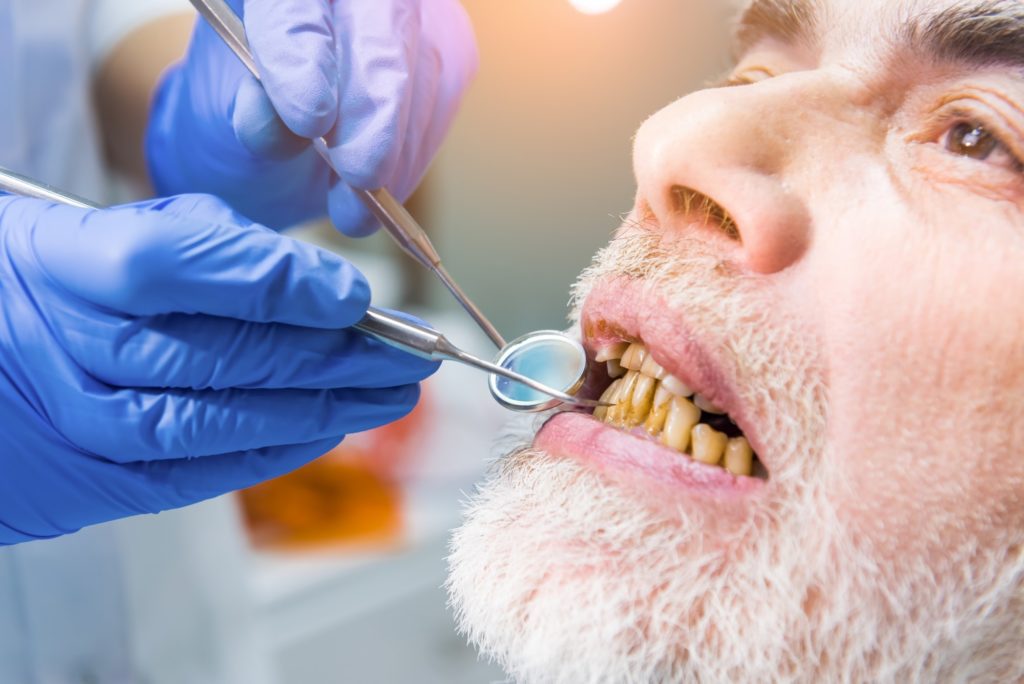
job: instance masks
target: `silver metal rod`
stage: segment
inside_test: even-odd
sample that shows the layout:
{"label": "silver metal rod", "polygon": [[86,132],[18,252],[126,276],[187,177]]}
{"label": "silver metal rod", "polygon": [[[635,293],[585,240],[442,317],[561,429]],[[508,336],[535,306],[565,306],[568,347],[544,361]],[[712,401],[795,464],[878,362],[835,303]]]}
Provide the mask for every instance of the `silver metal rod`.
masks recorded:
{"label": "silver metal rod", "polygon": [[98,206],[82,198],[64,192],[58,189],[12,171],[0,167],[0,189],[15,194],[34,198],[47,200],[82,208],[98,208]]}
{"label": "silver metal rod", "polygon": [[533,379],[477,357],[457,347],[439,332],[378,309],[371,307],[364,318],[353,327],[385,343],[427,359],[439,361],[446,360],[456,361],[491,374],[496,374],[522,384],[544,394],[573,405],[591,407],[604,405],[597,401],[579,398],[548,386]]}
{"label": "silver metal rod", "polygon": [[[355,193],[402,250],[435,274],[464,309],[499,349],[505,346],[505,340],[475,304],[454,282],[441,265],[441,260],[424,230],[386,188],[370,189],[352,188]],[[225,0],[189,0],[194,7],[220,36],[252,75],[260,81],[260,75],[245,34],[243,22]],[[314,148],[336,175],[343,177],[331,158],[328,144],[322,136],[312,141]]]}

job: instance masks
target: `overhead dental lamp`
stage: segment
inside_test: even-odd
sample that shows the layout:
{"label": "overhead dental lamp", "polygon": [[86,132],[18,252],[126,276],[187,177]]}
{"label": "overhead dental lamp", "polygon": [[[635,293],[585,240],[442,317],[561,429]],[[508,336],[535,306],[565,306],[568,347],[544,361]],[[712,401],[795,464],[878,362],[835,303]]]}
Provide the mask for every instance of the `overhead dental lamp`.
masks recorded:
{"label": "overhead dental lamp", "polygon": [[587,14],[600,14],[608,11],[620,4],[621,0],[569,0],[570,4],[576,9],[582,13]]}

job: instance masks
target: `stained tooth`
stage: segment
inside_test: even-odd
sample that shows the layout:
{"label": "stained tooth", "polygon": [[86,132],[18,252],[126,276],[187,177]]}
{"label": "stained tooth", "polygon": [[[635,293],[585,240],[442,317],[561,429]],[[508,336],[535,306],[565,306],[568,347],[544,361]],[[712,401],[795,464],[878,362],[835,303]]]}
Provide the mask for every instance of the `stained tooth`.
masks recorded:
{"label": "stained tooth", "polygon": [[693,451],[693,458],[700,462],[710,464],[717,464],[721,459],[727,443],[727,436],[704,423],[699,423],[692,428]]}
{"label": "stained tooth", "polygon": [[680,381],[679,379],[672,375],[666,375],[661,381],[663,387],[676,396],[681,397],[688,397],[693,395],[693,390]]}
{"label": "stained tooth", "polygon": [[633,394],[628,416],[628,421],[631,426],[642,424],[652,408],[653,396],[655,392],[657,380],[654,378],[641,373],[638,376]]}
{"label": "stained tooth", "polygon": [[670,403],[661,437],[663,443],[679,451],[684,451],[689,443],[692,428],[699,420],[700,412],[687,398],[675,397]]}
{"label": "stained tooth", "polygon": [[665,402],[660,405],[656,403],[657,393],[655,395],[655,405],[651,410],[644,424],[646,431],[652,435],[656,435],[662,431],[670,408],[670,404]]}
{"label": "stained tooth", "polygon": [[652,355],[648,353],[642,364],[641,371],[643,374],[660,380],[666,376],[667,374],[663,367],[654,360]]}
{"label": "stained tooth", "polygon": [[725,411],[716,406],[700,394],[696,394],[693,401],[698,408],[708,413],[720,415],[725,414]]}
{"label": "stained tooth", "polygon": [[618,378],[623,376],[626,372],[617,358],[606,360],[607,371],[610,378]]}
{"label": "stained tooth", "polygon": [[598,349],[595,353],[595,362],[603,362],[621,358],[630,344],[626,342],[618,342]]}
{"label": "stained tooth", "polygon": [[623,356],[620,363],[626,368],[636,371],[640,371],[647,355],[647,349],[640,343],[632,343]]}
{"label": "stained tooth", "polygon": [[616,404],[608,409],[607,418],[608,421],[618,424],[625,422],[628,416],[629,411],[632,398],[637,381],[640,374],[635,371],[629,371],[621,380],[621,385],[614,402]]}
{"label": "stained tooth", "polygon": [[[599,401],[611,404],[616,404],[618,394],[622,383],[621,379],[617,379],[610,384],[602,394]],[[600,420],[606,420],[609,409],[609,407],[601,406],[595,408],[593,415]]]}
{"label": "stained tooth", "polygon": [[627,363],[632,364],[632,359],[635,354],[635,344],[630,344],[627,348],[623,353],[620,359],[620,364],[628,368]]}
{"label": "stained tooth", "polygon": [[742,475],[747,476],[751,475],[753,454],[752,449],[748,441],[745,437],[741,436],[729,439],[725,449],[724,462],[724,467],[730,472],[736,475]]}
{"label": "stained tooth", "polygon": [[654,407],[660,407],[675,396],[659,382],[654,396],[653,403]]}

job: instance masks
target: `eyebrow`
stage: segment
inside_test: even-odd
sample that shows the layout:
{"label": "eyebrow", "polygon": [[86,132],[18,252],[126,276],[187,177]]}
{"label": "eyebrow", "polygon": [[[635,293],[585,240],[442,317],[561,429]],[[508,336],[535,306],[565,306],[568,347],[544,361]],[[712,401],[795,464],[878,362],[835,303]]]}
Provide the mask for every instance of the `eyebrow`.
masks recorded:
{"label": "eyebrow", "polygon": [[[958,62],[981,66],[1003,65],[1024,67],[1024,4],[1018,0],[978,0],[958,4],[935,12],[914,16],[894,17],[887,33],[889,42],[903,50],[926,55],[941,61]],[[774,38],[789,43],[801,42],[813,46],[819,42],[826,4],[820,0],[754,0],[740,17],[735,34],[736,55],[741,55],[758,42],[767,38]]]}

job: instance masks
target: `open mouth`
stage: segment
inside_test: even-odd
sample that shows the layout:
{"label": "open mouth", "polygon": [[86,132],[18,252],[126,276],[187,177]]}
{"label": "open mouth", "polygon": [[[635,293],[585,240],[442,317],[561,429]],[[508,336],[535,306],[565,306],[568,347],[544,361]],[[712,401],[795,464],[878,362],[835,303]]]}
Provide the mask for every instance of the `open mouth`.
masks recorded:
{"label": "open mouth", "polygon": [[652,356],[643,342],[617,341],[603,344],[594,351],[595,369],[588,384],[592,393],[611,406],[594,409],[593,418],[617,429],[652,440],[692,461],[722,469],[736,476],[767,479],[767,471],[757,457],[742,430],[727,413],[663,368]]}

